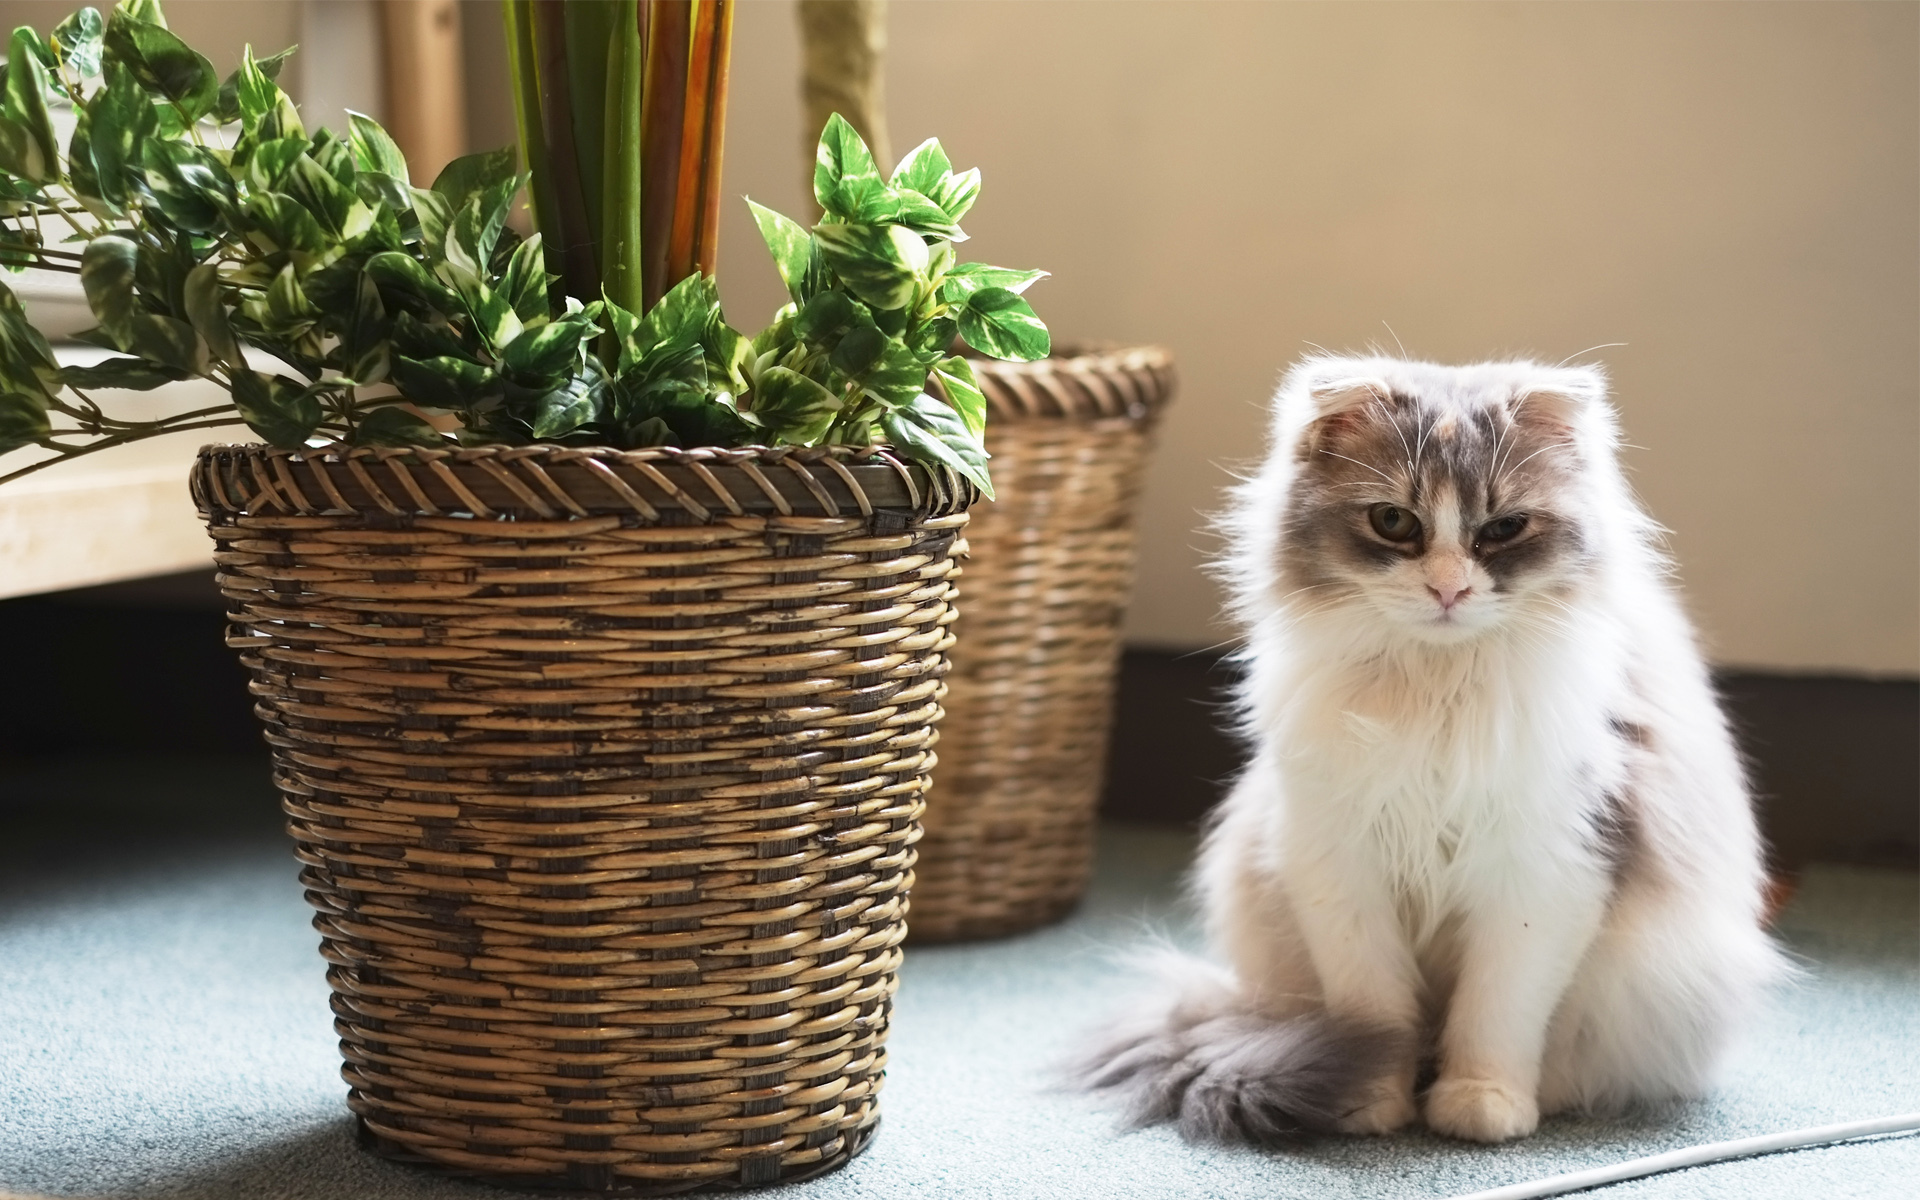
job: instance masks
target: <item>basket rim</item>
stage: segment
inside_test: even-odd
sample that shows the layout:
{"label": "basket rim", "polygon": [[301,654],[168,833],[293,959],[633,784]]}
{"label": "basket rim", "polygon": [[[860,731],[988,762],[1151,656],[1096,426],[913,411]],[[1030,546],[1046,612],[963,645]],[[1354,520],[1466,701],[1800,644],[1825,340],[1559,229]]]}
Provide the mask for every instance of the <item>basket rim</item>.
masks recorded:
{"label": "basket rim", "polygon": [[988,404],[990,418],[1003,421],[1042,420],[1097,420],[1124,418],[1142,426],[1155,423],[1178,389],[1173,353],[1163,345],[1076,340],[1055,343],[1055,352],[1043,358],[1022,363],[968,355]]}
{"label": "basket rim", "polygon": [[436,448],[328,445],[288,449],[257,443],[205,444],[197,453],[189,481],[196,505],[210,519],[220,514],[443,516],[561,519],[627,514],[650,522],[675,511],[700,523],[759,512],[786,517],[871,517],[876,511],[906,511],[922,518],[960,512],[979,499],[978,489],[954,471],[904,459],[886,447],[654,447],[626,450],[611,447],[546,444]]}

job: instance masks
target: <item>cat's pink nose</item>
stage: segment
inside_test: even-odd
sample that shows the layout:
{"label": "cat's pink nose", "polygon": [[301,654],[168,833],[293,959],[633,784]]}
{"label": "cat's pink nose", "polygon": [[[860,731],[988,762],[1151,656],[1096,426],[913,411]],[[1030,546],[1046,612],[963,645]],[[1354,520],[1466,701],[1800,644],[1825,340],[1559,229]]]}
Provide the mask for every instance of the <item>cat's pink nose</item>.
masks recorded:
{"label": "cat's pink nose", "polygon": [[1470,593],[1471,589],[1466,586],[1437,586],[1429,584],[1428,589],[1434,596],[1444,611],[1450,611],[1460,599]]}

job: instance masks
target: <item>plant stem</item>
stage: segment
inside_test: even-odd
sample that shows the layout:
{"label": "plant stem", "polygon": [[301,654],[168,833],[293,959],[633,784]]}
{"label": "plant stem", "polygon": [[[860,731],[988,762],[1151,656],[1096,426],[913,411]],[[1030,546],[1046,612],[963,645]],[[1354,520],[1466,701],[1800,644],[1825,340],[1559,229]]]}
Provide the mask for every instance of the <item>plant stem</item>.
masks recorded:
{"label": "plant stem", "polygon": [[620,12],[608,46],[602,156],[603,186],[599,248],[600,275],[607,297],[635,314],[644,312],[641,151],[645,61],[640,26],[645,10],[633,0],[619,4]]}
{"label": "plant stem", "polygon": [[[576,166],[590,234],[598,248],[605,243],[604,177],[607,164],[605,123],[610,59],[621,9],[627,7],[618,0],[568,0],[564,9],[565,22],[566,88],[570,98]],[[605,275],[604,254],[600,254],[602,280]]]}
{"label": "plant stem", "polygon": [[680,144],[686,93],[692,0],[651,0],[642,120],[642,236],[645,307],[650,308],[678,280],[667,277],[677,192],[675,173],[680,161]]}
{"label": "plant stem", "polygon": [[544,137],[531,0],[506,0],[504,5],[509,61],[509,75],[514,91],[515,120],[523,156],[523,167],[530,172],[529,192],[533,218],[542,235],[548,268],[554,274],[560,274],[563,245],[553,181],[553,167]]}
{"label": "plant stem", "polygon": [[713,62],[701,187],[701,223],[695,251],[695,263],[699,271],[710,276],[715,274],[722,199],[721,184],[725,124],[730,77],[730,58],[735,0],[713,0],[717,7],[717,29],[712,52]]}
{"label": "plant stem", "polygon": [[704,171],[717,10],[716,0],[695,0],[688,56],[672,220],[665,272],[665,285],[669,288],[696,271],[696,246],[704,210],[701,193]]}
{"label": "plant stem", "polygon": [[552,247],[559,259],[565,292],[588,304],[599,298],[600,288],[594,241],[581,188],[567,65],[567,45],[563,0],[527,0],[532,6],[532,33],[537,66],[542,128],[551,168],[558,244]]}
{"label": "plant stem", "polygon": [[47,442],[40,443],[60,452],[56,457],[45,459],[0,477],[0,486],[48,467],[96,452],[163,434],[203,428],[213,428],[246,423],[237,415],[221,420],[213,420],[159,429],[149,429],[106,437],[82,447],[63,446]]}

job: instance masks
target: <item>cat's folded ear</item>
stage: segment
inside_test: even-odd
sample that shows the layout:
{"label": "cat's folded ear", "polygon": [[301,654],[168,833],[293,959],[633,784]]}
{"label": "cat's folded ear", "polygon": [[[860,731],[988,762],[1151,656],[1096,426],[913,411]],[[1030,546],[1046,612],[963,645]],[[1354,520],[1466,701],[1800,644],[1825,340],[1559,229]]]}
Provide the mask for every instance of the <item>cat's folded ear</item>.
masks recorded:
{"label": "cat's folded ear", "polygon": [[1354,431],[1372,413],[1377,413],[1394,402],[1391,386],[1377,374],[1364,370],[1359,362],[1337,359],[1308,359],[1294,368],[1282,389],[1283,404],[1292,409],[1290,422],[1300,427],[1303,441],[1307,446],[1320,445]]}
{"label": "cat's folded ear", "polygon": [[1608,383],[1603,370],[1592,366],[1540,368],[1516,388],[1507,406],[1516,424],[1558,438],[1568,436],[1597,416],[1605,418],[1611,413],[1607,405]]}

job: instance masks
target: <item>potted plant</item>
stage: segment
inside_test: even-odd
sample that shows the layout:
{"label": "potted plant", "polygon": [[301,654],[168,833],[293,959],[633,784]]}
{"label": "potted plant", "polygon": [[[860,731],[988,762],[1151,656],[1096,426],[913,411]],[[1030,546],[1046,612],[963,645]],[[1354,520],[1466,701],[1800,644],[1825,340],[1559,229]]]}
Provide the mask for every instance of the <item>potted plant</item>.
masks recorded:
{"label": "potted plant", "polygon": [[[536,62],[538,164],[583,171],[558,143],[560,104],[631,123],[630,88],[641,87],[640,179],[602,180],[591,276],[569,273],[581,227],[565,226],[563,182],[534,183],[541,232],[522,239],[507,221],[524,181],[511,151],[458,159],[423,189],[378,124],[356,115],[345,136],[308,130],[273,78],[281,59],[247,57],[227,81],[169,31],[154,0],[126,0],[105,17],[82,9],[47,36],[15,31],[0,100],[0,262],[79,275],[108,359],[66,367],[0,284],[0,452],[38,446],[46,455],[8,477],[160,433],[244,423],[262,442],[205,448],[190,481],[212,535],[235,646],[248,667],[328,966],[352,1106],[379,1151],[517,1185],[662,1192],[793,1179],[840,1165],[872,1136],[904,913],[954,617],[954,555],[972,498],[987,490],[983,396],[955,338],[986,354],[1037,359],[1049,339],[1018,292],[1032,274],[956,262],[953,247],[979,184],[929,141],[885,177],[843,121],[822,136],[815,192],[827,215],[812,229],[754,210],[793,301],[751,338],[729,326],[695,247],[648,295],[648,186],[681,215],[713,203],[714,136],[673,157],[646,135],[646,99],[679,92],[679,131],[697,106],[717,136],[725,12],[616,4],[604,73],[556,55],[545,5],[510,12]],[[231,403],[148,421],[116,416],[104,393],[213,379]],[[705,90],[619,65],[692,62],[701,20],[712,21]],[[78,125],[61,146],[48,104],[72,104]]]}

